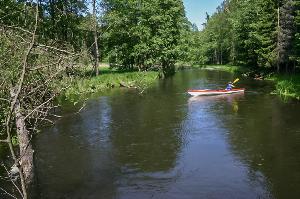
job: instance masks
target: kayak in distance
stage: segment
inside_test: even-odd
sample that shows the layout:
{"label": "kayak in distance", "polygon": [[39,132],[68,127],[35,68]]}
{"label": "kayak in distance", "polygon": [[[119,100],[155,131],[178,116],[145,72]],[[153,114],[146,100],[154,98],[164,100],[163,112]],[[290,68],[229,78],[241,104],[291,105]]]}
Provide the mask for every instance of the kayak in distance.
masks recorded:
{"label": "kayak in distance", "polygon": [[194,90],[190,90],[186,91],[191,95],[193,96],[210,95],[216,95],[225,94],[240,93],[245,91],[245,88],[237,88],[229,90],[223,89],[214,90],[210,89]]}

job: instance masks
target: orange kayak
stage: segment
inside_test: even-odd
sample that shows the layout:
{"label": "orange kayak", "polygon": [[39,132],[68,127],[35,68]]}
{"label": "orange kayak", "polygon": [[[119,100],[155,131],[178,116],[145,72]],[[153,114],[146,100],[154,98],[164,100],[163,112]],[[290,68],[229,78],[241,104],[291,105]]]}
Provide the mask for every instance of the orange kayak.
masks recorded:
{"label": "orange kayak", "polygon": [[224,89],[214,90],[209,89],[197,90],[190,90],[186,91],[191,95],[193,96],[208,95],[214,95],[225,94],[229,94],[243,92],[246,90],[243,88],[236,88],[234,89],[228,90]]}

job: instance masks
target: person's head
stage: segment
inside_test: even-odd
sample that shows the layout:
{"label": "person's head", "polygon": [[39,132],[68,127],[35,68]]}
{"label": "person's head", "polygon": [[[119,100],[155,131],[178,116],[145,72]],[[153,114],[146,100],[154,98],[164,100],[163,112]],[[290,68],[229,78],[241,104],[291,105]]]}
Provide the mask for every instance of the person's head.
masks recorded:
{"label": "person's head", "polygon": [[229,80],[228,84],[232,84],[231,80],[230,82]]}

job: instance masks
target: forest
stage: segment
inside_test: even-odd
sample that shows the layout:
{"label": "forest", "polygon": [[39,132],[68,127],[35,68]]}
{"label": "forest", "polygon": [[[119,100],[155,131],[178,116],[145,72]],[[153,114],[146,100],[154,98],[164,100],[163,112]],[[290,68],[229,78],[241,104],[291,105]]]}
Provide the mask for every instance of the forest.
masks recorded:
{"label": "forest", "polygon": [[[299,31],[300,25],[299,10],[300,2],[296,0],[292,1],[288,0],[255,0],[251,1],[243,0],[229,0],[223,2],[212,16],[207,15],[203,30],[201,31],[189,31],[186,42],[191,42],[187,46],[187,50],[186,60],[192,60],[197,64],[225,64],[242,65],[254,68],[266,68],[270,71],[283,72],[292,72],[299,68],[299,54],[300,36]],[[193,46],[193,48],[188,48],[188,46]]]}
{"label": "forest", "polygon": [[[18,0],[1,0],[0,5],[0,138],[1,173],[6,173],[13,186],[9,187],[0,187],[6,194],[16,197],[29,198],[30,188],[34,182],[34,149],[31,140],[42,125],[48,122],[53,123],[52,118],[60,117],[52,112],[58,107],[56,99],[73,88],[78,80],[96,78],[81,90],[97,89],[99,81],[106,87],[115,87],[114,83],[102,81],[108,70],[100,68],[100,63],[105,63],[114,71],[111,76],[120,71],[135,74],[133,78],[140,78],[140,81],[150,81],[145,71],[150,74],[152,81],[158,76],[162,78],[168,78],[176,72],[176,65],[201,67],[207,65],[232,65],[244,67],[253,71],[263,71],[267,74],[273,74],[290,78],[294,76],[297,81],[287,81],[294,93],[299,91],[298,76],[300,69],[300,0],[225,0],[212,15],[206,14],[206,21],[201,28],[188,21],[182,0]],[[130,87],[137,86],[124,83],[119,83],[123,86]],[[7,152],[9,155],[2,158]],[[286,83],[281,86],[286,87]]]}

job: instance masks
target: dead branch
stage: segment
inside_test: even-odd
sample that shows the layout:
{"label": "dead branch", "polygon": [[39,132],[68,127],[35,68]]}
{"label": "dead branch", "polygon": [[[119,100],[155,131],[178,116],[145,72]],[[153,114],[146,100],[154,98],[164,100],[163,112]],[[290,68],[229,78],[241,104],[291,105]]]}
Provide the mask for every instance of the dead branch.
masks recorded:
{"label": "dead branch", "polygon": [[44,68],[50,67],[55,65],[59,65],[61,63],[62,59],[62,57],[60,57],[58,61],[55,63],[53,63],[41,66],[31,69],[29,70],[32,70],[30,71],[37,70]]}
{"label": "dead branch", "polygon": [[[2,165],[4,168],[10,180],[10,181],[13,185],[18,191],[22,198],[24,197],[22,192],[21,191],[12,178],[10,173],[8,169],[7,168],[3,162]],[[20,170],[19,171],[20,173]]]}
{"label": "dead branch", "polygon": [[77,55],[74,53],[70,52],[66,50],[61,49],[54,47],[41,44],[36,44],[37,47],[41,47],[53,50],[64,53],[72,55]]}
{"label": "dead branch", "polygon": [[4,98],[0,98],[0,100],[8,102],[11,102],[9,100]]}
{"label": "dead branch", "polygon": [[0,142],[7,143],[9,141],[6,139],[4,140],[0,140]]}
{"label": "dead branch", "polygon": [[14,29],[21,30],[23,32],[27,33],[31,35],[34,35],[36,33],[34,32],[30,32],[30,31],[23,28],[17,26],[13,26],[1,24],[2,28],[3,27]]}
{"label": "dead branch", "polygon": [[44,115],[51,116],[59,118],[62,118],[62,116],[50,113],[49,114],[47,110],[47,112],[37,110],[35,111]]}
{"label": "dead branch", "polygon": [[27,118],[33,113],[42,107],[44,107],[42,106],[48,103],[53,100],[56,96],[57,95],[54,95],[51,97],[46,101],[38,106],[34,109],[28,114],[24,117],[24,120],[26,120],[26,118]]}
{"label": "dead branch", "polygon": [[76,114],[80,113],[83,108],[85,108],[86,104],[86,102],[84,102],[80,109],[74,114]]}
{"label": "dead branch", "polygon": [[15,196],[11,194],[7,191],[4,189],[0,187],[0,191],[1,189],[4,193],[4,194],[16,199],[18,198],[16,197]]}
{"label": "dead branch", "polygon": [[36,6],[36,13],[35,20],[34,33],[33,31],[31,42],[24,57],[23,62],[22,72],[21,73],[20,78],[16,87],[11,91],[11,95],[13,99],[11,105],[10,110],[6,118],[6,126],[7,138],[10,151],[13,159],[19,170],[19,174],[21,183],[22,190],[22,194],[21,194],[23,198],[27,199],[27,193],[25,181],[22,167],[19,163],[16,157],[16,155],[14,151],[11,139],[11,122],[12,112],[13,114],[18,99],[22,88],[26,72],[27,65],[29,55],[33,48],[35,41],[36,33],[38,22],[38,3]]}
{"label": "dead branch", "polygon": [[[60,70],[58,71],[51,76],[42,84],[41,84],[38,86],[34,88],[28,93],[27,92],[27,96],[33,93],[41,87],[45,85],[49,82],[53,80],[54,76],[55,77],[63,71],[64,70]],[[25,97],[26,96],[22,97],[25,98]]]}
{"label": "dead branch", "polygon": [[45,118],[41,118],[40,121],[46,121],[52,124],[53,126],[54,122],[53,121],[44,117]]}
{"label": "dead branch", "polygon": [[21,75],[19,79],[19,81],[17,87],[17,92],[16,92],[13,100],[11,106],[10,111],[8,117],[10,120],[10,117],[13,111],[17,100],[21,91],[23,85],[24,79],[26,73],[26,69],[28,64],[28,59],[29,55],[33,48],[35,41],[35,34],[37,29],[38,17],[38,3],[36,7],[36,11],[37,13],[36,15],[36,19],[34,31],[32,35],[32,37],[30,45],[24,57],[23,62],[23,66]]}

